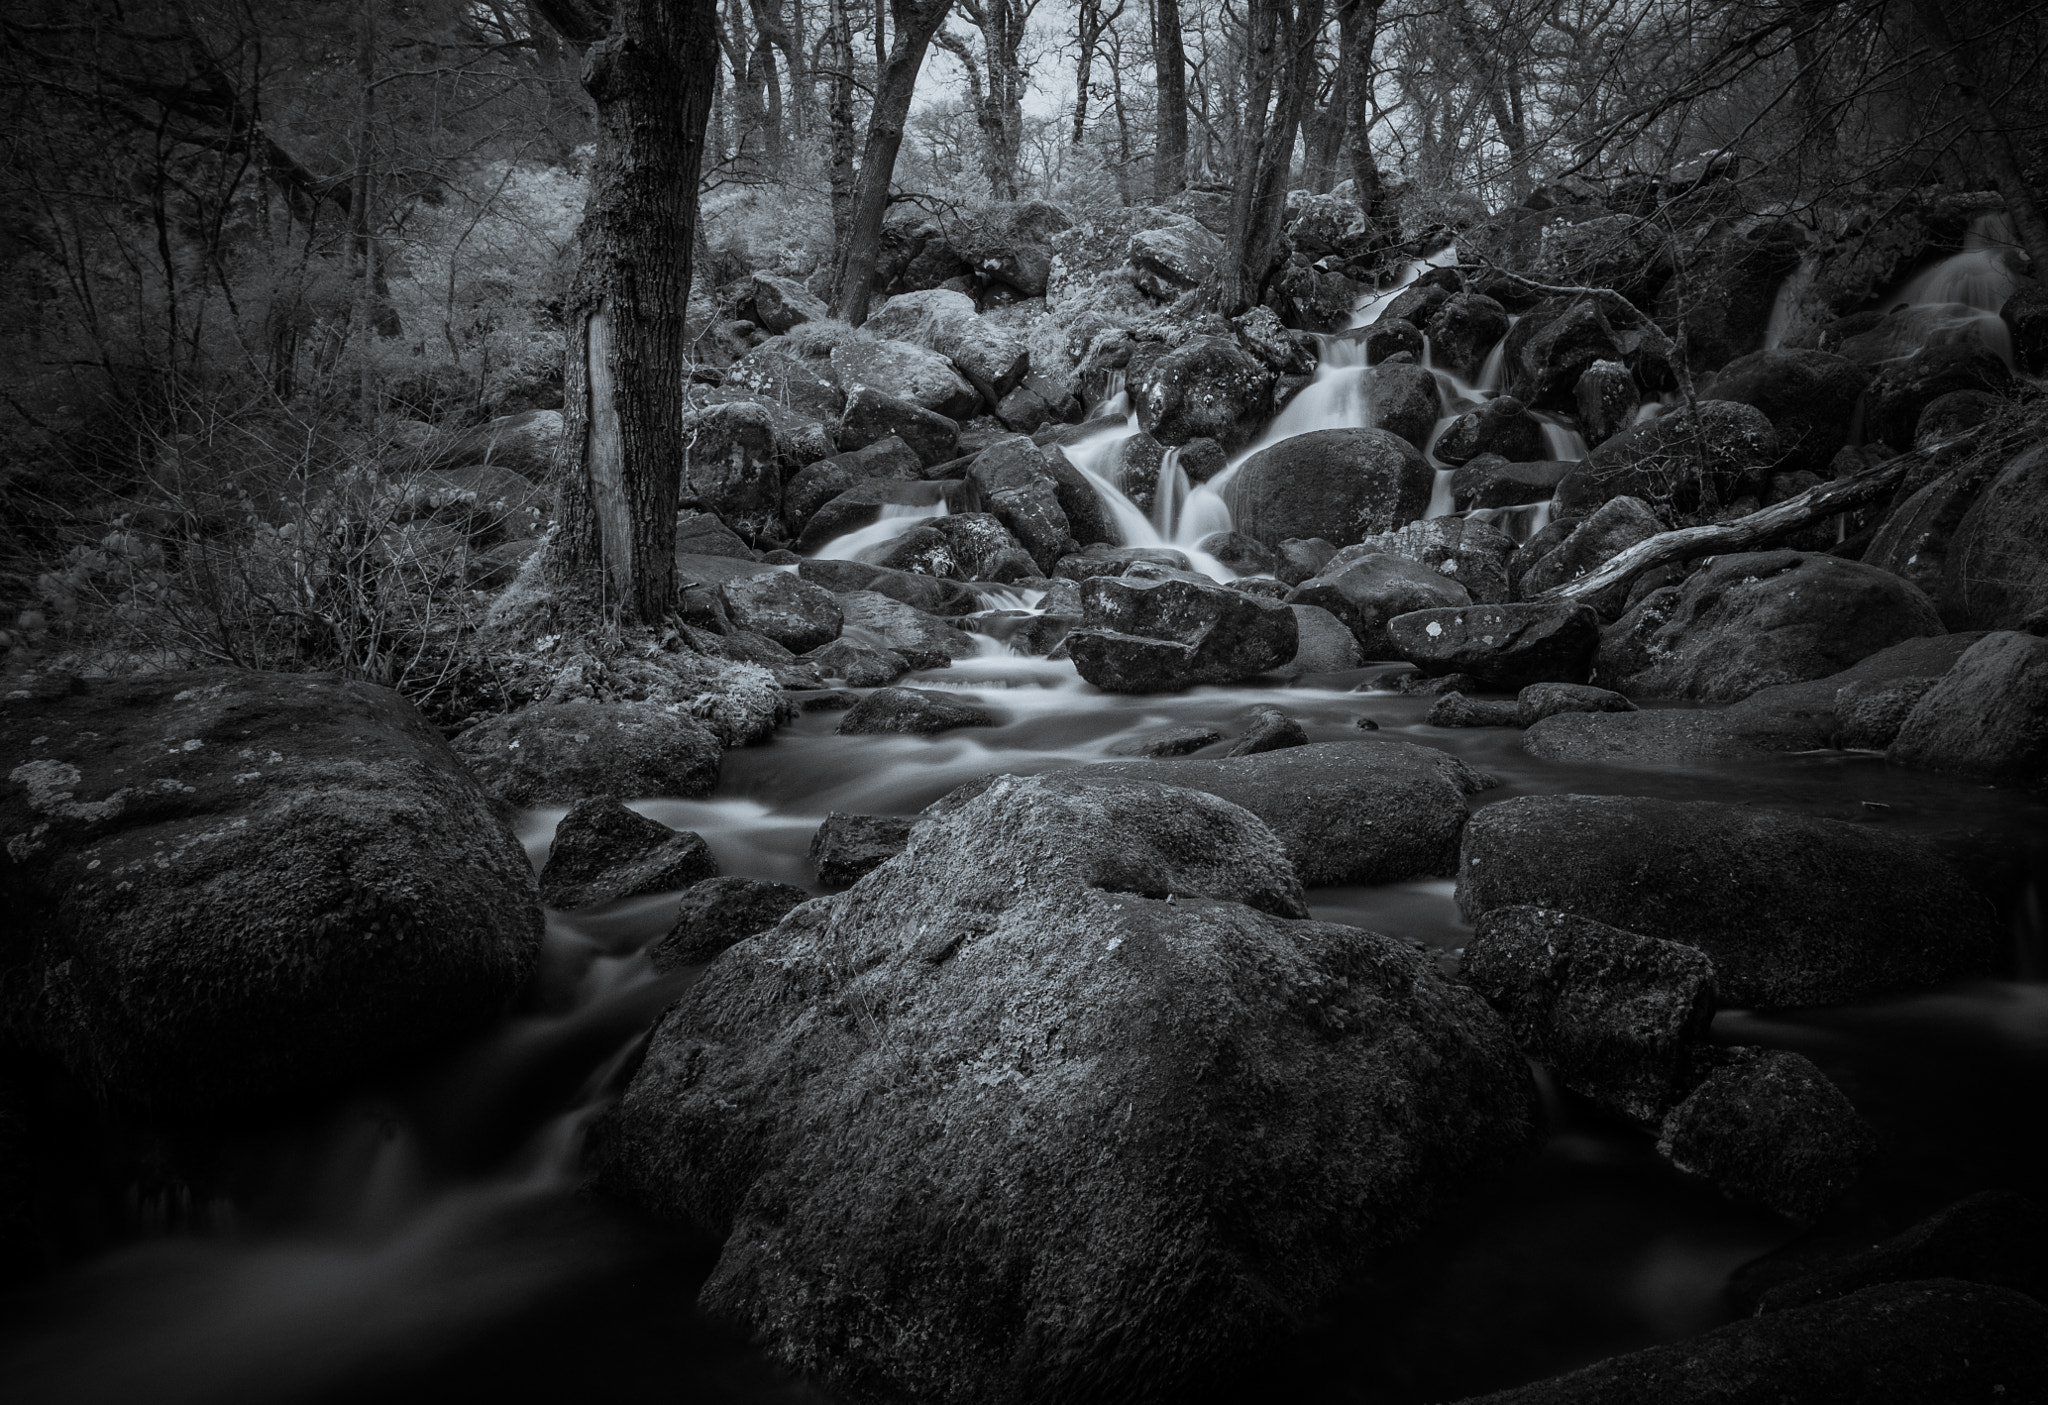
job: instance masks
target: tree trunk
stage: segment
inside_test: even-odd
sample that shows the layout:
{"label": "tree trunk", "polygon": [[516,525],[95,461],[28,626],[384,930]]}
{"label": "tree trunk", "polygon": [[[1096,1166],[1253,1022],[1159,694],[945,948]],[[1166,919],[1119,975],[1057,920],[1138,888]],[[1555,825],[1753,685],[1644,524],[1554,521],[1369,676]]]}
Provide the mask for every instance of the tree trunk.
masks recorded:
{"label": "tree trunk", "polygon": [[852,206],[849,232],[835,278],[831,303],[834,315],[856,326],[865,322],[894,169],[919,72],[933,37],[944,20],[951,0],[890,0],[895,32],[886,60],[879,73],[867,137]]}
{"label": "tree trunk", "polygon": [[1158,82],[1157,101],[1157,128],[1154,167],[1154,197],[1163,204],[1184,189],[1188,144],[1188,112],[1185,79],[1185,63],[1178,0],[1154,0],[1153,17],[1155,62]]}
{"label": "tree trunk", "polygon": [[1308,129],[1305,179],[1308,189],[1319,193],[1328,191],[1336,181],[1349,116],[1348,73],[1340,62],[1331,78],[1328,98]]}
{"label": "tree trunk", "polygon": [[855,137],[853,119],[854,83],[851,20],[844,0],[829,0],[828,21],[832,73],[828,117],[830,136],[829,176],[835,247],[844,248],[850,235],[855,184]]}
{"label": "tree trunk", "polygon": [[606,617],[634,623],[657,623],[673,608],[675,529],[687,372],[684,324],[691,276],[698,187],[718,54],[715,0],[619,0],[601,37],[566,27],[588,17],[582,6],[536,6],[573,41],[590,42],[581,77],[599,116],[597,151],[579,241],[580,261],[566,310],[565,453],[578,469],[565,494],[564,553],[571,570],[594,586]]}
{"label": "tree trunk", "polygon": [[[1339,70],[1346,77],[1345,98],[1348,111],[1346,121],[1356,202],[1364,213],[1369,229],[1380,230],[1389,222],[1384,184],[1371,144],[1374,52],[1378,33],[1381,0],[1339,0]],[[1430,138],[1425,115],[1425,143]]]}
{"label": "tree trunk", "polygon": [[1912,0],[1914,17],[1935,48],[1936,59],[1948,81],[1959,93],[1983,162],[2003,196],[2015,230],[2031,262],[2034,277],[2048,277],[2048,219],[2012,141],[2010,125],[2000,121],[1973,75],[1980,66],[1972,62],[1952,30],[1939,0]]}
{"label": "tree trunk", "polygon": [[1304,111],[1315,94],[1315,47],[1324,17],[1320,0],[1251,0],[1248,11],[1243,143],[1232,197],[1230,235],[1227,242],[1231,263],[1218,295],[1221,311],[1233,316],[1257,304],[1275,263],[1292,156]]}

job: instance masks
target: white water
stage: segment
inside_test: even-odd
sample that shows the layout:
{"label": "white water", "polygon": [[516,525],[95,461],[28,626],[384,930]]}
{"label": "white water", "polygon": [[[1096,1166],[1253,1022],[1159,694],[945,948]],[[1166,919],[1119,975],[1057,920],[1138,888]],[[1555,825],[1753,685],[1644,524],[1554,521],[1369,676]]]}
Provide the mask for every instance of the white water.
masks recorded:
{"label": "white water", "polygon": [[889,544],[922,522],[949,515],[949,507],[941,500],[931,504],[882,503],[878,519],[869,525],[831,540],[812,554],[818,559],[837,560],[866,560],[861,554]]}

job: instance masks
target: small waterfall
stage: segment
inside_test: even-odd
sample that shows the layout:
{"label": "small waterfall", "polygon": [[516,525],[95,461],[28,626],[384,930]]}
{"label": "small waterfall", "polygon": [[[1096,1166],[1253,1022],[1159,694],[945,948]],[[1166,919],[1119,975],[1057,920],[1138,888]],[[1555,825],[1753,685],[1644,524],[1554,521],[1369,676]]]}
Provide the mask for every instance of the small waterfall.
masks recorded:
{"label": "small waterfall", "polygon": [[[1475,388],[1483,395],[1498,394],[1503,384],[1507,335],[1503,335],[1490,352],[1478,375]],[[1514,323],[1519,318],[1510,318],[1510,333]]]}
{"label": "small waterfall", "polygon": [[1588,457],[1590,452],[1583,436],[1574,428],[1569,427],[1547,418],[1541,423],[1546,453],[1554,460],[1568,462],[1584,462]]}
{"label": "small waterfall", "polygon": [[1435,473],[1430,500],[1424,514],[1425,519],[1451,515],[1454,505],[1452,493],[1452,483],[1456,475],[1456,469],[1438,468]]}
{"label": "small waterfall", "polygon": [[1468,520],[1488,524],[1503,532],[1518,544],[1525,543],[1548,525],[1553,514],[1553,500],[1547,499],[1542,502],[1495,508],[1471,508],[1465,515]]}
{"label": "small waterfall", "polygon": [[862,559],[859,554],[885,545],[911,530],[920,522],[949,515],[949,508],[942,499],[933,504],[882,503],[878,518],[871,524],[831,540],[812,554],[817,559],[842,560]]}
{"label": "small waterfall", "polygon": [[1963,249],[1913,277],[1898,293],[1891,306],[1892,335],[1899,345],[1890,349],[1894,356],[1909,355],[1926,346],[1960,342],[1976,343],[1996,353],[2010,366],[2016,366],[2010,331],[1998,312],[2019,284],[2014,264],[2019,246],[2007,216],[2001,211],[1977,216],[1966,235]]}
{"label": "small waterfall", "polygon": [[1819,265],[1809,254],[1782,280],[1777,290],[1769,317],[1764,342],[1766,350],[1780,347],[1791,328],[1792,321],[1800,301],[1812,284]]}
{"label": "small waterfall", "polygon": [[1181,451],[1179,447],[1168,447],[1162,457],[1155,490],[1152,522],[1155,529],[1162,537],[1171,537],[1175,531],[1182,506],[1188,495],[1190,486],[1187,476],[1180,464]]}

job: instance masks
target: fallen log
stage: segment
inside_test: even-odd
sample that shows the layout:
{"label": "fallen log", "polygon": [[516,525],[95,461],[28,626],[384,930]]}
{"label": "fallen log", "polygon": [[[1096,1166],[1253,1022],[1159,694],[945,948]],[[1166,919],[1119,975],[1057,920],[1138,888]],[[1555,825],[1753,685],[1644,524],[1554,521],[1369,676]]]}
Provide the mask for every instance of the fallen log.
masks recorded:
{"label": "fallen log", "polygon": [[1567,601],[1584,600],[1632,580],[1650,569],[1710,555],[1752,550],[1839,513],[1863,507],[1890,495],[1914,468],[1975,440],[1980,431],[1972,430],[1940,443],[1901,455],[1855,475],[1816,486],[1796,496],[1731,521],[1663,532],[1628,548],[1588,574],[1544,592],[1538,599]]}

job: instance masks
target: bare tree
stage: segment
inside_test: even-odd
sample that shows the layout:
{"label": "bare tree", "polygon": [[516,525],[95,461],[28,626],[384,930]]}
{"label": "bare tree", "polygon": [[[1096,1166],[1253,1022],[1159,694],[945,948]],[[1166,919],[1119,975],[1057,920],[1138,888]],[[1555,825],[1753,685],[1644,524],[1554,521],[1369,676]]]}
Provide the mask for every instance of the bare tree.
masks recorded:
{"label": "bare tree", "polygon": [[1237,313],[1259,302],[1277,258],[1286,191],[1300,125],[1316,90],[1316,48],[1324,17],[1322,0],[1249,0],[1246,18],[1242,136],[1238,169],[1233,185],[1228,246],[1231,264],[1220,289],[1220,303],[1226,313]]}
{"label": "bare tree", "polygon": [[1169,200],[1185,187],[1188,144],[1188,105],[1186,83],[1186,60],[1181,37],[1181,21],[1178,0],[1152,0],[1153,49],[1157,79],[1157,124],[1154,166],[1154,198],[1162,202]]}

